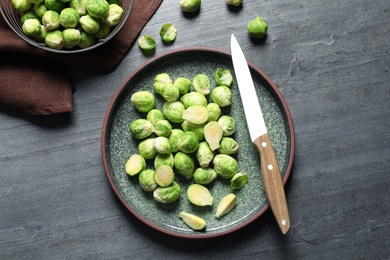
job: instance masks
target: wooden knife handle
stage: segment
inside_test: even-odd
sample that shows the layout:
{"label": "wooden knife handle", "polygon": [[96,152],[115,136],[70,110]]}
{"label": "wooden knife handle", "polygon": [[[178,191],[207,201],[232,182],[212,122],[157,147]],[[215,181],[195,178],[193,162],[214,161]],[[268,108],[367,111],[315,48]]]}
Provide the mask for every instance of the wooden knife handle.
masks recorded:
{"label": "wooden knife handle", "polygon": [[272,211],[281,230],[283,234],[287,233],[290,227],[290,222],[284,188],[278,164],[268,133],[267,133],[255,139],[253,143],[257,148],[259,152],[260,156],[261,166],[261,174],[263,183],[268,200]]}

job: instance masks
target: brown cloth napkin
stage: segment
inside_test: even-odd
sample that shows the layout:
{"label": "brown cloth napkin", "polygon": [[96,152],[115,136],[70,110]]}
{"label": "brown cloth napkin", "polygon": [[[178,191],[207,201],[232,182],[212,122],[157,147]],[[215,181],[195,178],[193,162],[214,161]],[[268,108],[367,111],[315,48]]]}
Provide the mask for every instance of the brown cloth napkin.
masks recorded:
{"label": "brown cloth napkin", "polygon": [[32,46],[23,40],[10,29],[0,14],[0,107],[17,110],[36,115],[48,115],[73,111],[72,93],[73,89],[72,82],[68,74],[66,63],[72,63],[77,65],[84,66],[101,72],[114,69],[122,60],[136,39],[142,29],[153,15],[160,5],[163,0],[134,0],[133,6],[128,20],[116,36],[103,46],[84,53],[63,54],[47,52],[41,49]]}

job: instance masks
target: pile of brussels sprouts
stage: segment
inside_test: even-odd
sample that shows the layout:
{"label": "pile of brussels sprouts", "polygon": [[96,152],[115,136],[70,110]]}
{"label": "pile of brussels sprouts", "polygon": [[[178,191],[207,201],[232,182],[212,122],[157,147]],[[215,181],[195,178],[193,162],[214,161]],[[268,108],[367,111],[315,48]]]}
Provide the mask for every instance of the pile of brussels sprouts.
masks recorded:
{"label": "pile of brussels sprouts", "polygon": [[[175,181],[176,177],[194,180],[186,192],[189,201],[196,206],[209,206],[213,204],[213,198],[207,186],[218,177],[230,180],[230,189],[240,189],[248,182],[248,173],[238,171],[238,163],[234,157],[240,146],[233,137],[236,130],[236,120],[228,114],[223,114],[221,108],[230,106],[232,102],[232,94],[231,89],[233,78],[229,70],[218,68],[214,74],[215,87],[206,74],[198,74],[192,79],[180,76],[173,80],[168,73],[161,73],[155,76],[153,85],[154,93],[144,90],[133,93],[131,97],[131,102],[135,109],[146,116],[131,121],[129,128],[133,136],[138,142],[138,153],[132,154],[127,161],[125,166],[126,172],[129,176],[138,176],[138,181],[142,189],[153,193],[154,200],[163,203],[172,203],[179,199],[181,191],[180,185]],[[219,218],[230,211],[236,203],[236,196],[232,193],[219,203],[215,217]],[[204,221],[195,215],[185,212],[179,215],[192,229],[202,229]],[[156,107],[157,99],[163,99],[162,110]],[[153,167],[147,166],[147,161],[153,162]],[[211,102],[207,101],[209,94]]]}
{"label": "pile of brussels sprouts", "polygon": [[97,39],[106,38],[111,31],[112,27],[117,25],[120,22],[124,12],[121,6],[121,0],[12,0],[13,5],[16,10],[21,13],[21,21],[23,33],[28,36],[41,43],[45,43],[47,47],[58,50],[65,49],[79,48],[83,49],[93,46]]}

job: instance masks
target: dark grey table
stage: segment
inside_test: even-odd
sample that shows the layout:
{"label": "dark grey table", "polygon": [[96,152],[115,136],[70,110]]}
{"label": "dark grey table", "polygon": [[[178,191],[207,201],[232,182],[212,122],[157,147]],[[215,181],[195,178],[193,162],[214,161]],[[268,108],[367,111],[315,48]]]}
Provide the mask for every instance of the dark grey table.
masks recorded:
{"label": "dark grey table", "polygon": [[[102,123],[109,101],[124,78],[151,57],[143,55],[138,46],[134,46],[116,70],[105,74],[98,74],[87,69],[69,66],[77,90],[74,95],[75,111],[70,114],[47,117],[34,117],[2,110],[0,116],[0,259],[390,259],[390,253],[390,42],[390,2],[386,0],[358,0],[330,1],[308,0],[286,1],[261,1],[247,0],[240,9],[228,8],[223,0],[203,1],[200,13],[193,17],[183,16],[177,0],[165,0],[158,11],[141,33],[158,36],[161,25],[169,21],[178,28],[178,37],[173,45],[158,44],[155,55],[181,47],[204,46],[230,51],[229,38],[232,32],[238,37],[249,60],[264,71],[277,85],[288,103],[294,121],[296,137],[296,152],[293,170],[286,191],[292,224],[287,236],[282,236],[270,211],[245,228],[230,235],[208,240],[190,241],[167,236],[148,227],[127,211],[114,194],[106,178],[101,161],[100,138]],[[268,36],[264,42],[252,42],[246,33],[247,22],[260,15],[269,23]]]}

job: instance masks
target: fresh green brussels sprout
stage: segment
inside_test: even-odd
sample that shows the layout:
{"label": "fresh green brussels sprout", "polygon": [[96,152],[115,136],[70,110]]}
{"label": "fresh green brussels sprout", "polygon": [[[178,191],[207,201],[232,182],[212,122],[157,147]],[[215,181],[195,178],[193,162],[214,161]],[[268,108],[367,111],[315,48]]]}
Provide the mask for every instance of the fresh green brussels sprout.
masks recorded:
{"label": "fresh green brussels sprout", "polygon": [[229,5],[236,6],[240,6],[243,2],[243,0],[226,0],[226,3]]}
{"label": "fresh green brussels sprout", "polygon": [[55,11],[59,13],[65,8],[66,8],[67,4],[68,3],[63,2],[60,0],[45,0],[45,5],[47,8],[47,9]]}
{"label": "fresh green brussels sprout", "polygon": [[134,138],[139,139],[143,139],[150,136],[153,133],[155,129],[152,123],[151,123],[145,119],[141,118],[134,120],[130,125],[130,130],[133,135]]}
{"label": "fresh green brussels sprout", "polygon": [[109,12],[110,7],[109,6],[108,2],[105,0],[89,0],[86,5],[87,13],[91,16],[95,18],[100,19],[104,18]]}
{"label": "fresh green brussels sprout", "polygon": [[163,105],[163,113],[166,119],[167,119],[171,122],[176,123],[182,123],[184,120],[182,116],[185,109],[184,105],[179,101],[174,101],[170,102],[165,102]]}
{"label": "fresh green brussels sprout", "polygon": [[24,23],[27,19],[35,19],[40,20],[39,16],[34,12],[36,11],[29,10],[29,11],[23,14],[20,19],[21,24],[23,25]]}
{"label": "fresh green brussels sprout", "polygon": [[206,97],[202,94],[198,92],[190,92],[183,95],[180,100],[183,104],[185,108],[187,108],[194,105],[198,105],[207,106],[207,102],[208,104]]}
{"label": "fresh green brussels sprout", "polygon": [[186,132],[191,132],[195,133],[198,138],[199,142],[200,141],[204,139],[204,128],[205,124],[195,124],[188,122],[190,121],[185,120],[181,125],[181,126],[185,133]]}
{"label": "fresh green brussels sprout", "polygon": [[39,34],[35,35],[34,36],[35,40],[39,42],[43,43],[45,42],[45,38],[47,34],[47,30],[45,26],[43,25],[41,25],[41,29]]}
{"label": "fresh green brussels sprout", "polygon": [[172,184],[166,187],[157,187],[153,192],[153,197],[155,201],[163,203],[172,203],[179,199],[181,191],[181,189],[178,183],[174,182]]}
{"label": "fresh green brussels sprout", "polygon": [[43,3],[39,4],[35,4],[33,9],[37,16],[41,18],[48,9],[47,8]]}
{"label": "fresh green brussels sprout", "polygon": [[249,22],[249,23],[247,26],[248,32],[251,37],[261,39],[266,35],[268,28],[268,24],[260,17],[256,17],[256,18]]}
{"label": "fresh green brussels sprout", "polygon": [[35,19],[28,19],[23,23],[22,28],[23,32],[28,36],[34,36],[39,34],[41,30],[41,24],[39,20],[34,18]]}
{"label": "fresh green brussels sprout", "polygon": [[63,27],[68,28],[73,28],[77,26],[79,22],[80,16],[76,10],[72,8],[68,7],[68,8],[63,9],[60,14],[60,22]]}
{"label": "fresh green brussels sprout", "polygon": [[160,30],[160,35],[163,41],[163,42],[167,43],[171,43],[176,39],[177,31],[176,27],[169,23],[165,23]]}
{"label": "fresh green brussels sprout", "polygon": [[180,6],[183,12],[195,12],[200,9],[201,4],[201,0],[180,0]]}
{"label": "fresh green brussels sprout", "polygon": [[172,83],[172,81],[170,77],[167,73],[161,73],[155,76],[154,81],[153,87],[156,93],[159,94],[161,93],[161,89],[163,85]]}
{"label": "fresh green brussels sprout", "polygon": [[155,171],[151,169],[144,169],[138,176],[138,181],[142,189],[149,192],[154,191],[157,187],[158,186],[156,182],[154,180],[154,175]]}
{"label": "fresh green brussels sprout", "polygon": [[147,113],[146,118],[146,119],[154,125],[160,120],[164,120],[165,118],[162,112],[158,109],[154,108]]}
{"label": "fresh green brussels sprout", "polygon": [[64,40],[64,47],[68,49],[70,49],[78,45],[81,39],[81,35],[79,30],[74,28],[67,28],[62,31],[62,35]]}
{"label": "fresh green brussels sprout", "polygon": [[209,184],[214,180],[217,178],[217,173],[211,168],[197,168],[194,173],[194,179],[195,183],[204,185]]}
{"label": "fresh green brussels sprout", "polygon": [[78,45],[81,48],[87,48],[93,45],[94,45],[96,38],[94,34],[91,34],[86,32],[82,29],[80,29],[81,40],[80,41]]}
{"label": "fresh green brussels sprout", "polygon": [[130,176],[134,176],[145,170],[146,166],[146,162],[144,158],[141,155],[137,154],[132,154],[126,162],[125,167],[125,169],[126,173]]}
{"label": "fresh green brussels sprout", "polygon": [[211,97],[214,103],[218,104],[221,107],[225,107],[231,105],[232,99],[232,94],[230,88],[226,86],[219,86],[215,88],[214,88],[211,93]]}
{"label": "fresh green brussels sprout", "polygon": [[243,187],[248,181],[248,174],[244,172],[240,172],[236,174],[235,174],[230,181],[230,185],[231,189],[239,189]]}
{"label": "fresh green brussels sprout", "polygon": [[195,170],[195,163],[192,157],[188,154],[181,151],[178,151],[174,156],[174,168],[177,173],[183,176],[187,179],[188,179],[192,178]]}
{"label": "fresh green brussels sprout", "polygon": [[28,0],[12,0],[12,3],[14,7],[17,11],[22,13],[26,12],[31,9],[32,5]]}
{"label": "fresh green brussels sprout", "polygon": [[155,158],[154,161],[154,165],[155,169],[156,169],[163,165],[166,165],[170,167],[173,167],[173,154],[171,153],[164,154],[158,153]]}
{"label": "fresh green brussels sprout", "polygon": [[182,211],[182,212],[179,213],[179,217],[182,219],[184,223],[194,230],[200,230],[204,229],[206,225],[206,221],[203,219],[193,214]]}
{"label": "fresh green brussels sprout", "polygon": [[153,109],[155,106],[155,96],[151,93],[148,91],[138,91],[134,93],[133,93],[131,97],[131,102],[138,111],[146,113]]}
{"label": "fresh green brussels sprout", "polygon": [[190,202],[195,205],[200,206],[211,206],[213,205],[213,201],[214,199],[210,192],[208,188],[202,185],[195,183],[189,186],[187,190],[187,196]]}
{"label": "fresh green brussels sprout", "polygon": [[152,35],[142,35],[138,40],[138,44],[141,49],[145,51],[149,51],[154,50],[156,46],[156,42]]}
{"label": "fresh green brussels sprout", "polygon": [[142,140],[138,145],[138,153],[147,160],[153,159],[156,157],[157,153],[157,152],[154,147],[154,139],[156,138],[149,138]]}
{"label": "fresh green brussels sprout", "polygon": [[157,184],[162,187],[165,187],[170,185],[173,183],[175,175],[173,170],[170,166],[164,165],[162,165],[155,170],[154,179]]}
{"label": "fresh green brussels sprout", "polygon": [[209,103],[208,105],[207,103],[207,108],[209,116],[208,122],[209,121],[217,121],[218,119],[221,115],[221,109],[218,104],[214,103]]}
{"label": "fresh green brussels sprout", "polygon": [[98,32],[100,28],[100,24],[99,20],[87,14],[80,17],[79,22],[84,31],[88,32],[86,33],[94,34]]}
{"label": "fresh green brussels sprout", "polygon": [[90,0],[70,0],[69,6],[72,8],[73,8],[78,12],[80,16],[86,15],[87,13],[87,2]]}
{"label": "fresh green brussels sprout", "polygon": [[178,143],[179,150],[185,153],[191,153],[196,151],[199,145],[199,140],[195,133],[191,132],[184,132],[184,134],[179,138]]}
{"label": "fresh green brussels sprout", "polygon": [[170,134],[172,130],[172,126],[170,122],[167,120],[163,119],[158,121],[157,122],[155,125],[155,132],[157,136],[161,136],[168,137]]}
{"label": "fresh green brussels sprout", "polygon": [[179,90],[180,95],[182,95],[186,94],[190,90],[191,86],[192,83],[190,79],[183,77],[178,77],[174,82],[174,84]]}
{"label": "fresh green brussels sprout", "polygon": [[110,4],[109,7],[109,11],[107,15],[103,18],[104,23],[111,27],[117,25],[120,21],[123,15],[124,11],[122,7],[116,4]]}
{"label": "fresh green brussels sprout", "polygon": [[223,132],[223,136],[229,136],[233,134],[236,130],[236,122],[234,118],[230,116],[226,115],[224,115],[220,117],[217,122],[221,125]]}
{"label": "fresh green brussels sprout", "polygon": [[230,137],[222,137],[221,141],[220,142],[220,147],[218,148],[218,152],[224,154],[229,154],[229,155],[237,153],[239,146],[238,142],[232,138]]}
{"label": "fresh green brussels sprout", "polygon": [[60,16],[58,12],[51,10],[47,10],[42,17],[42,23],[46,28],[46,29],[50,31],[56,29],[60,27]]}
{"label": "fresh green brussels sprout", "polygon": [[202,141],[204,142],[200,142],[197,150],[195,155],[197,160],[199,164],[202,168],[207,168],[212,161],[214,157],[214,153],[211,149],[209,145],[206,141]]}
{"label": "fresh green brussels sprout", "polygon": [[222,198],[217,207],[216,214],[215,212],[215,217],[218,219],[224,215],[225,215],[231,211],[234,207],[236,204],[237,199],[235,194],[231,193]]}
{"label": "fresh green brussels sprout", "polygon": [[59,30],[55,30],[51,31],[48,31],[45,38],[45,42],[48,47],[54,49],[62,49],[64,46],[64,40],[62,34],[63,33]]}
{"label": "fresh green brussels sprout", "polygon": [[217,85],[231,87],[232,83],[233,83],[233,78],[229,69],[222,70],[221,68],[217,68],[217,69],[214,74],[214,78],[217,84]]}
{"label": "fresh green brussels sprout", "polygon": [[195,106],[191,106],[184,110],[183,115],[183,119],[193,124],[195,124],[199,125],[204,123],[207,122],[208,118],[209,118],[208,111],[206,106],[198,105],[193,105]]}
{"label": "fresh green brussels sprout", "polygon": [[166,83],[161,87],[161,91],[160,93],[163,98],[167,101],[175,101],[178,99],[180,94],[178,88],[172,83]]}
{"label": "fresh green brussels sprout", "polygon": [[171,145],[169,140],[167,137],[159,136],[160,137],[156,137],[154,143],[154,149],[155,149],[157,153],[163,154],[167,154],[171,152]]}
{"label": "fresh green brussels sprout", "polygon": [[224,154],[216,154],[213,160],[214,169],[218,175],[219,176],[226,179],[231,179],[237,172],[238,174],[238,164],[236,160],[232,156]]}
{"label": "fresh green brussels sprout", "polygon": [[198,74],[193,78],[192,83],[193,87],[195,91],[200,93],[204,95],[208,95],[210,93],[211,87],[210,81],[207,75],[203,74]]}
{"label": "fresh green brussels sprout", "polygon": [[101,39],[105,38],[109,35],[111,28],[110,26],[104,23],[100,23],[99,31],[95,34],[95,37],[99,39]]}
{"label": "fresh green brussels sprout", "polygon": [[179,151],[178,142],[179,138],[184,134],[184,131],[180,129],[172,129],[172,130],[168,138],[171,144],[171,152],[177,152]]}
{"label": "fresh green brussels sprout", "polygon": [[209,144],[211,150],[213,151],[219,148],[220,146],[220,142],[222,138],[223,134],[223,131],[221,126],[218,122],[214,121],[210,121],[212,122],[207,123],[204,128],[204,134],[206,142]]}

